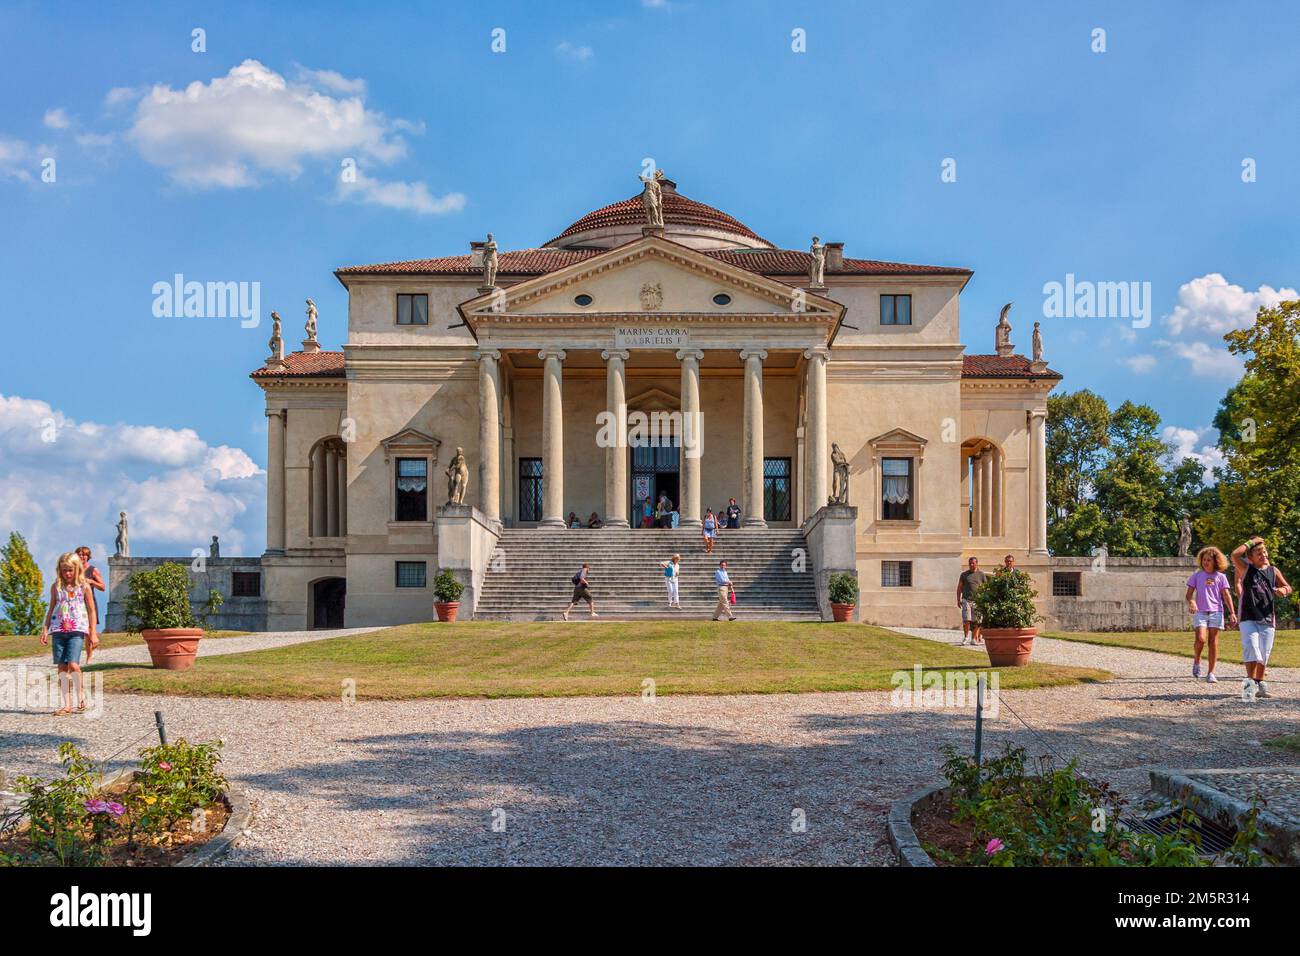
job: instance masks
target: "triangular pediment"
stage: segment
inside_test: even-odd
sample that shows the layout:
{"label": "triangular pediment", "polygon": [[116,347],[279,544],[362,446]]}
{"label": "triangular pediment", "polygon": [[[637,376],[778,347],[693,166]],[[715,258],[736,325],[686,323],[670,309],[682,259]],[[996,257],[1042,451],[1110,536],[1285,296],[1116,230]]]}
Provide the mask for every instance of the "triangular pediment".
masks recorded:
{"label": "triangular pediment", "polygon": [[460,305],[461,314],[472,327],[509,316],[516,321],[530,316],[571,317],[578,322],[590,316],[622,316],[763,317],[797,317],[810,321],[837,322],[844,308],[834,301],[717,260],[698,251],[652,235],[551,273],[483,294]]}
{"label": "triangular pediment", "polygon": [[901,428],[896,428],[869,440],[868,445],[879,448],[922,448],[927,444],[927,440]]}
{"label": "triangular pediment", "polygon": [[680,409],[680,397],[659,388],[651,387],[635,395],[628,397],[626,403],[629,410],[644,411],[674,411]]}
{"label": "triangular pediment", "polygon": [[418,450],[431,451],[436,455],[441,443],[439,439],[413,428],[408,427],[379,441],[384,450],[386,459],[393,452],[414,452]]}

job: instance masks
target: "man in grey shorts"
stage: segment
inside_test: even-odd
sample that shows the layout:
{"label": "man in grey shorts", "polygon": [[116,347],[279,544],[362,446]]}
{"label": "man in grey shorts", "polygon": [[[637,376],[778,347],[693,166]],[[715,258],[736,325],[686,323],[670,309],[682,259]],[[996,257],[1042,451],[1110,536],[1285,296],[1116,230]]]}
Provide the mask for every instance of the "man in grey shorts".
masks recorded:
{"label": "man in grey shorts", "polygon": [[974,604],[974,595],[976,590],[987,578],[987,574],[979,569],[978,558],[972,556],[968,561],[968,568],[959,577],[956,594],[958,606],[961,612],[963,635],[962,644],[978,645],[982,643],[980,618]]}

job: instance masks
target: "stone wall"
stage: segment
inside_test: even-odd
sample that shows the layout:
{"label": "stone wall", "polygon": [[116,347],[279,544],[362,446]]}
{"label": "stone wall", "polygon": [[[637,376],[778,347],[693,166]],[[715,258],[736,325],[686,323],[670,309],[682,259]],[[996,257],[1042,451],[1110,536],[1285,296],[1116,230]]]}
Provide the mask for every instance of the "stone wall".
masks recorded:
{"label": "stone wall", "polygon": [[175,563],[190,568],[190,602],[197,617],[206,601],[210,590],[219,591],[224,602],[219,612],[204,625],[211,630],[263,631],[267,629],[266,579],[263,574],[261,597],[232,597],[233,572],[262,572],[261,558],[240,557],[204,559],[202,573],[192,570],[193,557],[110,557],[109,562],[109,599],[104,631],[122,631],[126,629],[123,602],[129,591],[126,581],[134,570],[151,570],[165,563]]}
{"label": "stone wall", "polygon": [[1196,570],[1193,557],[1129,558],[1107,557],[1104,562],[1086,557],[1052,557],[1050,565],[1051,573],[1079,574],[1080,595],[1076,597],[1052,597],[1052,574],[1035,584],[1039,587],[1042,614],[1048,619],[1044,628],[1072,631],[1166,630],[1180,631],[1188,629],[1190,620],[1185,600],[1186,580]]}

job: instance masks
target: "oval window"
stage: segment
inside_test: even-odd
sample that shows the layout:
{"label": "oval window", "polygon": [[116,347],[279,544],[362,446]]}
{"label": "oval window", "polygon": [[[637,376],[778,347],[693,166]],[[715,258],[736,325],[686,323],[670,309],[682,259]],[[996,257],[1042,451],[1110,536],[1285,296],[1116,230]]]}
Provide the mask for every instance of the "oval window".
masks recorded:
{"label": "oval window", "polygon": [[589,305],[593,302],[593,298],[591,295],[583,293],[576,296],[573,301],[579,306],[583,306],[584,307]]}
{"label": "oval window", "polygon": [[713,301],[716,305],[723,306],[729,305],[732,300],[730,295],[725,293],[718,293],[713,296]]}

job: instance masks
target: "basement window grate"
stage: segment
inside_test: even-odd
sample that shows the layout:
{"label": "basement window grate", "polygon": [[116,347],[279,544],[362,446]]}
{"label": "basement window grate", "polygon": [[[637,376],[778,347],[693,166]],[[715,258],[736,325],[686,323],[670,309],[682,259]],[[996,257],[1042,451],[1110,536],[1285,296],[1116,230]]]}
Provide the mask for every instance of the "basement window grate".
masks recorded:
{"label": "basement window grate", "polygon": [[[1223,826],[1213,821],[1203,819],[1198,816],[1195,820],[1181,824],[1184,829],[1198,835],[1200,839],[1198,855],[1208,857],[1217,855],[1227,850],[1236,838],[1237,832],[1235,828]],[[1135,831],[1147,832],[1157,836],[1169,835],[1178,832],[1180,825],[1180,809],[1170,809],[1145,818],[1121,820],[1122,824]]]}

